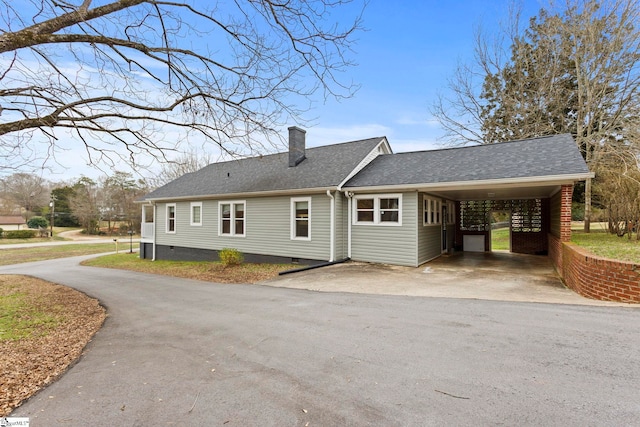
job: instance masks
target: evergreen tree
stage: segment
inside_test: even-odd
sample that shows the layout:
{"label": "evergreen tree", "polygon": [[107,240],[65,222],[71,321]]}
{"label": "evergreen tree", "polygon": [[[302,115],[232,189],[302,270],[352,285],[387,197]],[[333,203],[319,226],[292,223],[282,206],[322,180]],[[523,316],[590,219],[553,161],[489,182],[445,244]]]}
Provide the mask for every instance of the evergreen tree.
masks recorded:
{"label": "evergreen tree", "polygon": [[[518,30],[517,17],[511,33],[506,34],[509,46],[507,59],[482,36],[477,38],[476,65],[460,68],[449,85],[455,95],[451,98],[440,98],[433,112],[447,130],[449,136],[468,142],[488,143],[565,133],[573,135],[591,171],[597,174],[612,167],[609,160],[616,157],[635,158],[640,152],[637,136],[639,127],[640,105],[640,5],[632,0],[569,0],[560,11],[542,9],[537,17],[532,18],[524,31]],[[585,211],[585,231],[589,231],[591,208],[591,180],[587,180],[584,191]],[[482,85],[476,88],[472,77],[482,75]]]}

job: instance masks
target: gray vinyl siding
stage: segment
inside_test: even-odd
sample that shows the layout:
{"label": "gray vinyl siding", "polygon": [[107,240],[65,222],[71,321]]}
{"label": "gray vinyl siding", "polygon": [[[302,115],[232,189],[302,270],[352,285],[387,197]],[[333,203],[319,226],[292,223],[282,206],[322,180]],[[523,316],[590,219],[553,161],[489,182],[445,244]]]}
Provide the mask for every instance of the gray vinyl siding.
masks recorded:
{"label": "gray vinyl siding", "polygon": [[417,266],[417,252],[418,196],[416,192],[402,193],[402,226],[362,225],[352,224],[352,259],[358,261],[384,263],[411,266]]}
{"label": "gray vinyl siding", "polygon": [[194,248],[218,250],[224,248],[234,248],[246,253],[310,259],[328,260],[330,249],[329,231],[330,227],[330,199],[325,193],[311,196],[311,240],[291,240],[291,196],[282,196],[240,199],[234,198],[227,201],[245,201],[245,236],[218,236],[218,224],[219,202],[224,200],[204,200],[202,208],[203,226],[190,226],[190,201],[176,202],[176,234],[165,233],[166,221],[166,204],[158,204],[158,211],[156,227],[156,242],[160,245],[169,245]]}
{"label": "gray vinyl siding", "polygon": [[190,226],[190,201],[184,202],[176,202],[176,233],[166,233],[166,204],[157,204],[156,230],[156,243],[159,245],[166,245],[207,249],[212,249],[210,244],[217,235],[217,201],[205,200],[202,204],[201,217],[202,215],[202,226]]}
{"label": "gray vinyl siding", "polygon": [[336,203],[335,210],[336,217],[335,222],[336,227],[335,244],[335,259],[337,260],[342,259],[347,257],[347,200],[343,193],[337,192],[335,196]]}
{"label": "gray vinyl siding", "polygon": [[442,229],[441,225],[431,225],[423,226],[420,223],[418,234],[418,257],[419,265],[441,255],[442,235]]}
{"label": "gray vinyl siding", "polygon": [[[418,263],[421,264],[437,257],[441,255],[442,251],[442,224],[432,225],[424,225],[424,207],[423,198],[425,194],[421,193],[418,196]],[[449,224],[447,232],[449,239],[452,243],[452,237],[454,233],[454,226]],[[446,200],[442,200],[442,203],[446,203]],[[446,217],[441,219],[446,221]]]}

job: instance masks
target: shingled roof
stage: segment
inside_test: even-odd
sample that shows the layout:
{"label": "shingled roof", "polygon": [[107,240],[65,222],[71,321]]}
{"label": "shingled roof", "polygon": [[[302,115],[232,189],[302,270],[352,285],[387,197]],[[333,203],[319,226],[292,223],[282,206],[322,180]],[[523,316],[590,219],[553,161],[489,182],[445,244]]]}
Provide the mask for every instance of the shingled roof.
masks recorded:
{"label": "shingled roof", "polygon": [[447,149],[380,155],[342,187],[347,188],[421,184],[429,184],[491,180],[529,179],[538,177],[569,176],[585,178],[589,175],[589,171],[571,135],[563,134],[551,136],[527,139],[509,142]]}
{"label": "shingled roof", "polygon": [[289,167],[289,152],[215,163],[211,164],[196,172],[187,174],[144,196],[142,200],[158,200],[178,198],[207,197],[222,195],[241,194],[319,188],[336,188],[360,163],[364,158],[387,138],[378,137],[363,140],[306,149],[304,160],[295,167]]}
{"label": "shingled roof", "polygon": [[20,225],[27,224],[25,220],[22,216],[18,215],[11,215],[7,216],[0,216],[0,225]]}

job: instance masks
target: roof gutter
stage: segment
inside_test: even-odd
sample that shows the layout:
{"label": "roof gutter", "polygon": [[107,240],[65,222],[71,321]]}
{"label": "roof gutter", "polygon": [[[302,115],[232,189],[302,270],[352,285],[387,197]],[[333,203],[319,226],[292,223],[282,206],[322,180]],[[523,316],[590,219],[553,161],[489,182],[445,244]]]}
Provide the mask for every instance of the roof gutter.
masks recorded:
{"label": "roof gutter", "polygon": [[589,172],[590,173],[531,177],[483,180],[428,183],[399,184],[372,186],[349,187],[342,189],[348,191],[385,191],[402,189],[405,190],[419,190],[442,191],[457,189],[471,189],[491,187],[496,188],[509,188],[520,187],[524,185],[540,184],[545,185],[560,185],[595,177],[595,173]]}
{"label": "roof gutter", "polygon": [[169,201],[173,202],[176,201],[192,200],[196,199],[201,200],[212,200],[238,198],[270,196],[289,195],[305,195],[311,193],[323,193],[336,190],[335,186],[329,187],[320,187],[283,190],[277,190],[250,192],[229,193],[211,194],[199,194],[184,196],[175,196],[177,197],[168,196],[164,197],[148,198],[136,201],[136,203],[149,203]]}

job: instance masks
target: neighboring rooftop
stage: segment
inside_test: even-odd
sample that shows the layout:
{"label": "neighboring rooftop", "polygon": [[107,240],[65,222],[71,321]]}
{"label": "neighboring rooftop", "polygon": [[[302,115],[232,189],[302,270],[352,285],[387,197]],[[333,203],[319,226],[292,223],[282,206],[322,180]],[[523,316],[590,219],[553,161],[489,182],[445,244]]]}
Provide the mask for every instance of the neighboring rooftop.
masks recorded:
{"label": "neighboring rooftop", "polygon": [[3,225],[21,225],[26,223],[25,219],[22,216],[18,215],[11,215],[9,216],[0,216],[0,224]]}
{"label": "neighboring rooftop", "polygon": [[385,136],[306,149],[305,158],[296,167],[289,167],[289,156],[288,152],[216,163],[211,164],[196,172],[187,174],[144,196],[145,200],[188,197],[195,197],[271,191],[337,187],[360,163],[364,158],[386,139]]}
{"label": "neighboring rooftop", "polygon": [[509,179],[577,175],[588,175],[589,171],[571,135],[563,134],[501,143],[435,150],[392,154],[379,156],[345,184],[344,188],[418,184],[429,184],[453,182]]}

